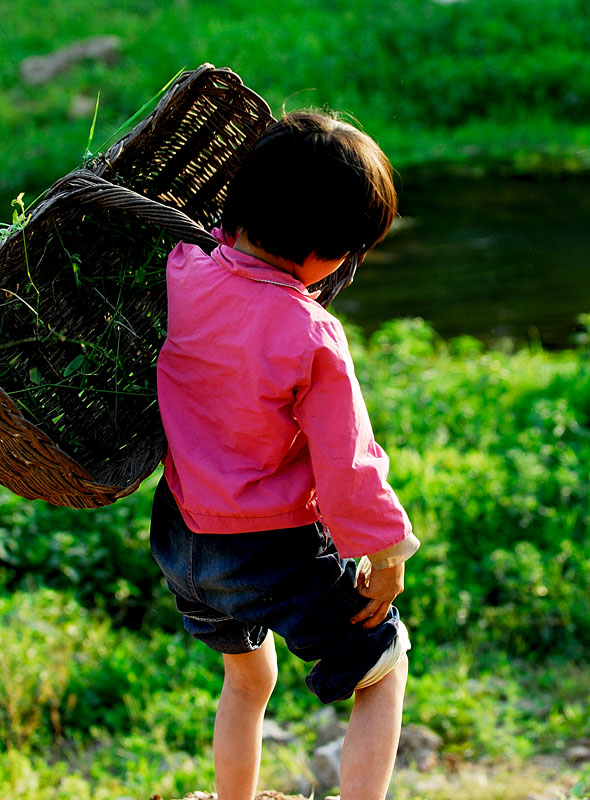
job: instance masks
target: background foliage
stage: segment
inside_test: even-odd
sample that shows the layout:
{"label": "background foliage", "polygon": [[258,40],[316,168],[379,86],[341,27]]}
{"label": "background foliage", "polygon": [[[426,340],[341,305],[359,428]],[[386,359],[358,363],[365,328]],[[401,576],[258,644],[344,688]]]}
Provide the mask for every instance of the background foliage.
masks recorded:
{"label": "background foliage", "polygon": [[[0,219],[11,217],[10,200],[24,190],[28,200],[81,162],[93,115],[78,117],[72,111],[77,98],[101,99],[93,149],[101,148],[113,131],[178,71],[207,61],[232,68],[280,114],[281,109],[323,104],[352,113],[380,142],[401,173],[422,165],[441,171],[452,165],[479,171],[577,170],[588,167],[590,92],[590,20],[584,0],[470,0],[449,4],[425,0],[220,0],[161,2],[150,0],[34,2],[19,6],[0,1]],[[412,669],[405,719],[429,725],[442,735],[445,756],[515,760],[546,752],[562,752],[588,733],[590,578],[590,363],[587,332],[576,349],[558,353],[507,347],[489,351],[468,336],[444,344],[422,320],[392,321],[366,340],[350,325],[348,330],[377,437],[391,456],[391,481],[409,511],[424,545],[408,565],[406,590],[397,603],[413,634]],[[121,795],[145,798],[156,792],[173,797],[212,785],[211,724],[221,680],[219,657],[188,638],[149,553],[149,512],[156,474],[134,496],[95,512],[73,511],[21,500],[0,487],[0,793],[12,800],[108,800]],[[301,745],[267,749],[263,771],[268,783],[288,791],[289,776],[304,772],[304,750],[313,744],[317,704],[302,687],[306,666],[291,657],[279,640],[281,679],[268,712],[298,734]],[[121,36],[122,57],[112,66],[86,61],[42,87],[22,84],[18,64],[28,55],[49,53],[83,38],[105,34]],[[579,769],[578,798],[590,788],[590,769]],[[511,800],[528,795],[525,786],[499,796]]]}
{"label": "background foliage", "polygon": [[[391,481],[411,515],[424,545],[408,564],[406,590],[397,604],[413,632],[412,673],[405,720],[428,724],[443,736],[445,752],[462,756],[527,757],[542,751],[562,751],[587,733],[588,629],[590,586],[590,510],[587,503],[590,454],[590,359],[585,348],[562,352],[487,350],[468,336],[444,344],[421,319],[390,322],[365,341],[356,328],[347,328],[377,436],[391,456]],[[53,797],[37,793],[45,781],[64,797],[108,797],[107,786],[138,794],[157,790],[174,796],[212,783],[210,753],[213,715],[221,681],[219,657],[180,632],[180,621],[150,555],[148,546],[149,510],[156,474],[134,495],[109,507],[88,512],[59,509],[41,502],[27,503],[0,489],[1,634],[0,671],[12,677],[0,689],[0,777],[16,798]],[[281,679],[268,713],[298,730],[305,746],[313,741],[314,698],[302,688],[306,666],[292,658],[280,641]],[[283,778],[300,765],[302,752],[281,752]],[[50,771],[41,756],[51,751],[55,760]],[[269,752],[266,770],[277,756]]]}
{"label": "background foliage", "polygon": [[[87,141],[91,117],[72,118],[74,98],[102,96],[94,144],[98,148],[116,128],[184,66],[191,69],[206,61],[232,68],[279,113],[284,104],[290,109],[315,103],[351,112],[380,142],[398,169],[432,162],[509,163],[520,170],[544,166],[559,169],[588,165],[590,86],[587,54],[590,43],[590,20],[584,0],[470,0],[448,4],[425,0],[286,0],[277,5],[265,0],[235,0],[161,3],[156,0],[125,0],[116,4],[101,0],[89,4],[81,0],[57,0],[20,8],[3,1],[0,34],[0,196],[27,190],[27,199],[79,164]],[[94,62],[83,63],[44,86],[24,86],[19,77],[19,63],[30,54],[46,54],[83,38],[112,33],[122,38],[122,58],[112,66]]]}

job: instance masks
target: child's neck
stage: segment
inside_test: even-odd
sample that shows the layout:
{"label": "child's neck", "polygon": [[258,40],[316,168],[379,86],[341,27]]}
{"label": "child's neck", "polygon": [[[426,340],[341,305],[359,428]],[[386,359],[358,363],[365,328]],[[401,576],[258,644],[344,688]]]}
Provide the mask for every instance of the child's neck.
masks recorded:
{"label": "child's neck", "polygon": [[291,275],[303,283],[306,287],[319,282],[328,275],[335,271],[343,262],[346,256],[337,259],[329,260],[318,259],[314,254],[308,255],[301,265],[273,255],[254,245],[249,239],[246,232],[242,230],[233,246],[237,250],[253,256]]}
{"label": "child's neck", "polygon": [[261,248],[251,243],[245,231],[241,231],[233,247],[241,252],[251,255],[295,277],[299,277],[295,272],[296,264],[280,257],[270,254]]}

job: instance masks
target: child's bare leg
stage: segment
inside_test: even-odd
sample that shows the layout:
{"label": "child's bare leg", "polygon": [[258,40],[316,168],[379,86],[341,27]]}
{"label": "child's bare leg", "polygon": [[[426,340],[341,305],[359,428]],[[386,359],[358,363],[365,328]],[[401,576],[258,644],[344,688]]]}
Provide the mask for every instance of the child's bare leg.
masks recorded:
{"label": "child's bare leg", "polygon": [[391,777],[400,736],[403,700],[408,671],[408,658],[404,655],[398,666],[377,683],[364,689],[357,690],[352,713],[343,748],[341,768],[341,800],[384,800]]}
{"label": "child's bare leg", "polygon": [[270,632],[259,649],[250,653],[233,655],[224,654],[225,677],[216,716],[214,734],[214,755],[217,789],[219,800],[253,800],[255,793],[260,764],[262,723],[266,706],[274,687],[277,676],[276,656],[273,637]]}

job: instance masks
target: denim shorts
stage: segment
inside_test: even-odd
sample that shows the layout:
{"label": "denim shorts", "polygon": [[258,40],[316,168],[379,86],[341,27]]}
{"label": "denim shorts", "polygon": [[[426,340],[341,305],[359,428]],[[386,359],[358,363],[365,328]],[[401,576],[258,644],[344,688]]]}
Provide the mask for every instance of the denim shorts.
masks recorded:
{"label": "denim shorts", "polygon": [[260,647],[270,629],[284,638],[289,649],[303,661],[317,661],[306,680],[308,686],[324,704],[350,697],[355,687],[397,636],[399,617],[397,609],[392,607],[384,621],[374,628],[366,629],[349,621],[368,601],[354,587],[356,568],[355,559],[340,559],[329,534],[319,522],[296,528],[237,534],[204,534],[192,532],[186,525],[164,478],[155,492],[150,535],[152,554],[164,573],[188,632],[212,648],[227,654],[247,653]]}

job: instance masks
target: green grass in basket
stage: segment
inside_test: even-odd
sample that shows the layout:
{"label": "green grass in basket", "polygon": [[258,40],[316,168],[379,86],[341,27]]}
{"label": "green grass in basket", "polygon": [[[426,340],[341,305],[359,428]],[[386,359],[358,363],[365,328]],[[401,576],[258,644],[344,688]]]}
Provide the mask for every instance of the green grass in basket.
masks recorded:
{"label": "green grass in basket", "polygon": [[[5,312],[18,313],[26,322],[27,335],[19,339],[3,337],[0,352],[18,347],[20,351],[0,367],[0,385],[22,409],[26,417],[47,433],[62,449],[73,455],[87,447],[93,432],[70,426],[63,409],[66,394],[73,393],[84,405],[100,402],[103,418],[117,435],[121,435],[121,410],[132,397],[139,414],[157,402],[153,372],[159,349],[165,335],[165,307],[153,305],[153,297],[162,295],[166,260],[175,240],[159,226],[139,223],[129,230],[113,213],[85,215],[83,224],[75,230],[59,229],[54,225],[53,246],[59,257],[57,291],[54,285],[55,275],[32,274],[27,266],[28,283],[17,291],[3,290]],[[79,320],[63,328],[51,318],[52,307],[63,299],[56,294],[68,288],[67,301],[93,309],[100,306],[98,322],[92,331],[82,331]],[[98,270],[87,258],[89,230],[95,246],[104,243],[104,258]],[[23,352],[31,353],[33,349],[57,355],[48,359],[42,355],[25,358]],[[130,311],[136,302],[140,304],[139,319],[135,310],[134,322]]]}

